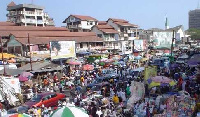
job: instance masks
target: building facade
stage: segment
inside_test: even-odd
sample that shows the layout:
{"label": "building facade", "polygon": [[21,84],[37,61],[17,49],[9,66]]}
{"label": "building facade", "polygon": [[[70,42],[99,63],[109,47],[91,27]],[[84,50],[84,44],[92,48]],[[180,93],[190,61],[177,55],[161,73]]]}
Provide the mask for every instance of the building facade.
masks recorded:
{"label": "building facade", "polygon": [[130,23],[127,21],[122,19],[118,19],[110,18],[107,21],[108,25],[112,26],[117,32],[118,30],[119,37],[117,41],[116,42],[119,47],[120,49],[121,47],[121,52],[124,54],[129,54],[133,52],[133,40],[138,39],[137,30],[138,26]]}
{"label": "building facade", "polygon": [[16,25],[23,26],[43,26],[41,27],[50,26],[54,26],[54,22],[52,18],[50,18],[48,14],[44,12],[44,7],[36,5],[30,4],[21,4],[17,5],[13,2],[11,2],[7,7],[8,14],[7,15],[7,21],[9,21],[15,23]]}
{"label": "building facade", "polygon": [[62,22],[65,23],[66,23],[66,27],[72,32],[90,32],[92,27],[93,27],[95,24],[96,26],[98,21],[94,18],[90,16],[75,15],[71,15]]}
{"label": "building facade", "polygon": [[102,38],[103,38],[103,44],[104,48],[110,51],[110,52],[116,50],[120,50],[120,47],[118,43],[117,42],[119,38],[119,36],[118,31],[114,30],[114,28],[109,25],[105,24],[101,24],[103,25],[99,25],[93,26],[91,31],[96,33],[97,37]]}
{"label": "building facade", "polygon": [[200,29],[200,9],[197,9],[189,11],[189,29],[193,28]]}

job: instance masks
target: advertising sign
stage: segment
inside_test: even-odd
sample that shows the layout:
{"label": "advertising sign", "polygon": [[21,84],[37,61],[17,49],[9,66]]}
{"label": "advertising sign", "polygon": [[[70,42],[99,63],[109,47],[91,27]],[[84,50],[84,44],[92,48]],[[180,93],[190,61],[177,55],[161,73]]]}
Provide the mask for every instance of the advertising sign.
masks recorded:
{"label": "advertising sign", "polygon": [[172,40],[173,34],[173,32],[154,32],[153,35],[153,39],[155,44],[153,45],[163,47],[169,47],[167,48],[171,47]]}
{"label": "advertising sign", "polygon": [[63,58],[67,58],[74,57],[76,56],[75,49],[75,41],[51,41],[50,44],[51,52],[50,50],[51,56],[51,60]]}
{"label": "advertising sign", "polygon": [[144,46],[143,42],[145,41],[142,40],[134,40],[134,49],[138,51],[143,51],[144,50]]}

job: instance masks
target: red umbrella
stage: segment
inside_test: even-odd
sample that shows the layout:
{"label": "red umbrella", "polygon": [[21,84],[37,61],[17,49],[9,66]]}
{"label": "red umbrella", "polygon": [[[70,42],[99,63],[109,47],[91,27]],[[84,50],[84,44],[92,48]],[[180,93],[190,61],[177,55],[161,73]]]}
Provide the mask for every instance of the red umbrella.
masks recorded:
{"label": "red umbrella", "polygon": [[89,71],[94,70],[94,66],[93,65],[85,64],[87,65],[83,65],[83,70],[88,70]]}
{"label": "red umbrella", "polygon": [[80,65],[81,63],[77,61],[72,61],[67,64],[74,65]]}

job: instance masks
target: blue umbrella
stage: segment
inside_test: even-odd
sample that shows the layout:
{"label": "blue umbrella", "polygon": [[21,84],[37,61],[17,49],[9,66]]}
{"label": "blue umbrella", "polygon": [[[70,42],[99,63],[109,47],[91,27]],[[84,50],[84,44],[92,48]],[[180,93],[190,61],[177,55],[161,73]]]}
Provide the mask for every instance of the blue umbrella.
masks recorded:
{"label": "blue umbrella", "polygon": [[138,56],[133,59],[139,60],[143,58],[140,56]]}

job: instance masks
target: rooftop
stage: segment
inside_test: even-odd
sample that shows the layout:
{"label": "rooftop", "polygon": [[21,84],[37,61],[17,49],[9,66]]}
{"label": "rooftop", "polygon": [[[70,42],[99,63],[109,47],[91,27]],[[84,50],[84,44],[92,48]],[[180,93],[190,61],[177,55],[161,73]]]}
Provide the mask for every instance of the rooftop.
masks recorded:
{"label": "rooftop", "polygon": [[129,22],[123,19],[110,18],[107,20],[112,20],[114,22],[122,22],[127,23]]}
{"label": "rooftop", "polygon": [[65,23],[66,23],[66,20],[71,16],[72,16],[79,19],[83,21],[98,21],[98,20],[90,16],[76,15],[71,15],[62,22]]}
{"label": "rooftop", "polygon": [[[22,8],[29,8],[38,9],[42,9],[40,10],[44,9],[44,7],[32,4],[23,4],[15,5],[12,3],[10,4],[9,5],[7,8],[8,11],[14,10]],[[14,6],[13,7],[13,5],[14,5]]]}
{"label": "rooftop", "polygon": [[13,1],[11,2],[6,6],[9,7],[16,6],[16,5]]}

